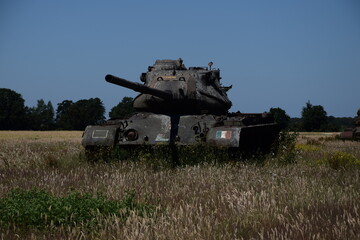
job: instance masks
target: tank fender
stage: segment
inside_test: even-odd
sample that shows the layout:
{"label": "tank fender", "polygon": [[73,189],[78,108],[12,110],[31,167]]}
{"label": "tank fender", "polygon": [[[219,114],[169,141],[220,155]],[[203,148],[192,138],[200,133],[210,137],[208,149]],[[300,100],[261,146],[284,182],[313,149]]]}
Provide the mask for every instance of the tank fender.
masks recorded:
{"label": "tank fender", "polygon": [[82,143],[83,147],[93,146],[97,146],[112,147],[116,144],[115,143],[118,133],[118,126],[93,126],[89,125],[91,126],[87,126],[83,134]]}
{"label": "tank fender", "polygon": [[209,144],[209,145],[223,147],[239,147],[239,143],[240,137],[241,128],[237,127],[231,127],[221,126],[223,127],[219,127],[211,128],[208,132],[206,138],[206,142],[210,143]]}

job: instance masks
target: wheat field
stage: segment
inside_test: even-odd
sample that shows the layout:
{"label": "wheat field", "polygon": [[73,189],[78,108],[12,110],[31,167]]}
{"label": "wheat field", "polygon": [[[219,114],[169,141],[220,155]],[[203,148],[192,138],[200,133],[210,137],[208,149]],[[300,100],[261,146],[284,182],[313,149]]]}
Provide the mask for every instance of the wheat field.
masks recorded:
{"label": "wheat field", "polygon": [[[356,161],[360,160],[360,142],[343,142],[336,139],[335,135],[318,135],[300,134],[297,139],[296,152],[296,162],[289,164],[277,164],[276,156],[268,156],[263,161],[232,161],[219,163],[211,162],[173,168],[157,168],[149,167],[148,161],[111,161],[107,163],[88,163],[84,158],[84,151],[80,143],[82,132],[14,132],[2,131],[0,135],[0,198],[4,198],[12,189],[41,189],[55,196],[61,197],[72,191],[94,195],[100,193],[112,200],[121,200],[129,190],[135,193],[137,201],[153,206],[152,215],[140,215],[133,211],[125,220],[114,215],[103,216],[97,225],[90,228],[83,228],[82,224],[53,226],[45,229],[39,229],[0,222],[0,239],[360,239],[360,169]],[[337,168],[331,167],[326,160],[336,151],[356,159],[353,165],[342,164]]]}

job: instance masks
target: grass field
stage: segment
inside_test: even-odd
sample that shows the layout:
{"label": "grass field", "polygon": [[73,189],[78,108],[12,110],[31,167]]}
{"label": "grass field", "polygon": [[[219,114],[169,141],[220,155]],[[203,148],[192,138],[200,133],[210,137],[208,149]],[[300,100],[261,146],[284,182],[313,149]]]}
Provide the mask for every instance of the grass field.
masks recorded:
{"label": "grass field", "polygon": [[[135,161],[115,161],[91,164],[85,161],[83,149],[80,144],[82,132],[16,132],[0,131],[0,226],[0,239],[360,239],[360,143],[339,141],[335,139],[336,134],[318,134],[301,133],[294,148],[282,147],[280,156],[269,156],[250,161],[212,162],[174,168],[155,168],[148,164],[152,156],[147,156]],[[120,206],[108,214],[99,207],[91,208],[98,203]],[[56,212],[62,205],[66,211],[72,212],[73,216],[65,216],[63,211]],[[46,199],[53,204],[40,206]],[[14,193],[14,189],[21,189],[21,193]],[[39,214],[39,219],[34,218]]]}

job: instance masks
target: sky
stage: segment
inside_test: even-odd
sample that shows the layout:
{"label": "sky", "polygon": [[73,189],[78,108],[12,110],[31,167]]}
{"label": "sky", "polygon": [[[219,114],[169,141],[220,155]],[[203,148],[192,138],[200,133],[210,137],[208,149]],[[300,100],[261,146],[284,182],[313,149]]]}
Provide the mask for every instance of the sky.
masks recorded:
{"label": "sky", "polygon": [[309,100],[312,105],[322,105],[329,116],[342,117],[354,117],[360,104],[360,0],[250,0],[196,1],[192,0],[174,1],[140,0],[126,1],[64,0],[60,1],[42,0],[0,0],[0,88],[8,88],[20,93],[29,107],[35,106],[39,99],[52,102],[54,108],[64,100],[78,100],[99,97],[108,111],[126,96],[135,97],[137,92],[104,82],[105,74],[112,74],[140,83],[139,76],[158,59],[183,59],[186,67],[205,66],[212,60],[213,67],[221,69],[223,86],[233,85],[228,94],[234,106],[229,110],[252,113],[269,111],[270,107],[281,107],[292,117],[300,117],[302,109]]}

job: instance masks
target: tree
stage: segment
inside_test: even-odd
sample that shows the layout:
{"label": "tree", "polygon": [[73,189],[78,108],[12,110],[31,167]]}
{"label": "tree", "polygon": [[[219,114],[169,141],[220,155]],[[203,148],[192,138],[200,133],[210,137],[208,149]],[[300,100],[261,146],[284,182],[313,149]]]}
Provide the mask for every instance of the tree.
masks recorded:
{"label": "tree", "polygon": [[31,129],[36,130],[50,130],[54,129],[54,109],[50,100],[46,105],[43,99],[41,99],[37,101],[37,106],[30,109],[31,127]]}
{"label": "tree", "polygon": [[279,108],[270,108],[270,113],[273,114],[275,122],[279,124],[280,129],[284,129],[287,128],[290,122],[290,116],[286,114],[285,110],[282,109],[278,107]]}
{"label": "tree", "polygon": [[304,130],[309,132],[316,131],[322,131],[326,130],[327,122],[327,114],[323,107],[324,106],[318,105],[313,106],[309,100],[304,108],[303,106],[302,113],[302,125]]}
{"label": "tree", "polygon": [[288,130],[291,131],[299,132],[303,131],[302,123],[302,119],[300,118],[294,117],[296,118],[291,118],[288,126]]}
{"label": "tree", "polygon": [[56,117],[55,121],[56,123],[56,127],[60,129],[68,130],[72,129],[72,121],[71,117],[68,113],[69,108],[74,104],[73,101],[69,100],[64,100],[63,102],[59,103],[58,104],[56,112]]}
{"label": "tree", "polygon": [[77,130],[83,130],[85,129],[87,125],[92,125],[101,124],[105,119],[104,115],[105,111],[105,109],[102,102],[99,98],[91,98],[87,100],[80,100],[78,101],[73,105],[69,109],[73,116],[75,116],[74,121],[74,129]]}
{"label": "tree", "polygon": [[4,88],[0,88],[0,130],[14,130],[27,129],[27,109],[24,105],[24,100],[20,94],[12,90]]}
{"label": "tree", "polygon": [[325,131],[330,132],[339,132],[341,127],[340,124],[337,123],[337,119],[333,116],[328,116],[327,121],[327,123]]}
{"label": "tree", "polygon": [[109,117],[113,119],[116,118],[123,118],[132,113],[135,111],[133,107],[133,98],[131,97],[123,97],[122,101],[118,103],[119,104],[114,107],[113,107],[109,113]]}
{"label": "tree", "polygon": [[105,111],[102,101],[98,98],[92,98],[87,100],[80,100],[74,103],[72,101],[66,100],[59,104],[57,110],[57,127],[61,129],[68,130],[84,130],[87,125],[92,125],[101,124],[105,119],[104,115]]}

